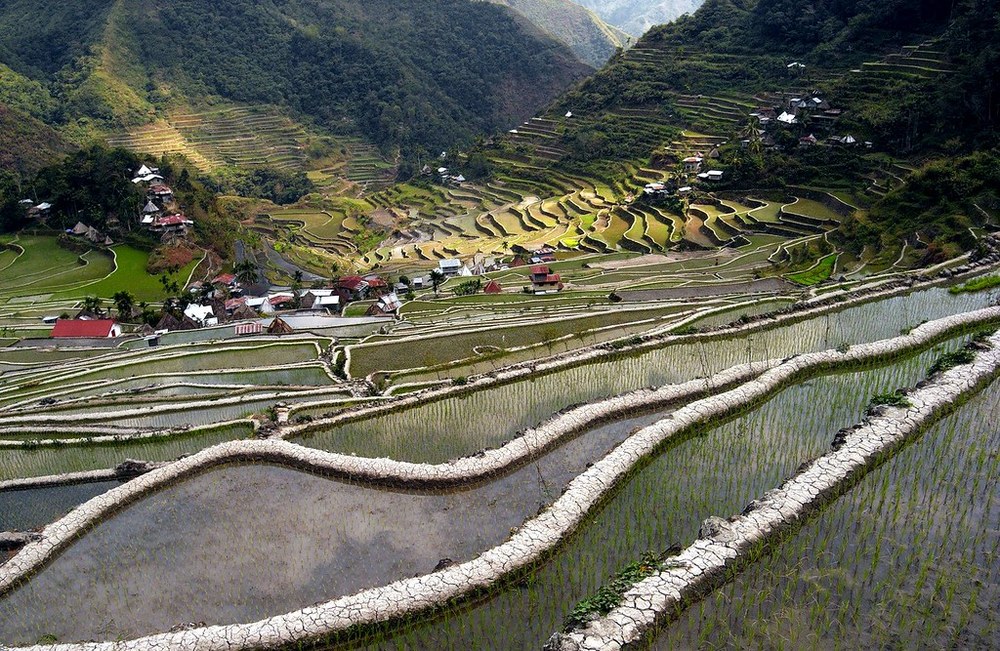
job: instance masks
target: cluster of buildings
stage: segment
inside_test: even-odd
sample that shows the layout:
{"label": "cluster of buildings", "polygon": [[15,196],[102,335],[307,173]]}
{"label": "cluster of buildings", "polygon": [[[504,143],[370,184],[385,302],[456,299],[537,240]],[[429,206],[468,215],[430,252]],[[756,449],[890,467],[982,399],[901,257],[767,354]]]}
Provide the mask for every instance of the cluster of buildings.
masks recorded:
{"label": "cluster of buildings", "polygon": [[[770,127],[785,128],[805,124],[819,132],[832,132],[837,121],[843,114],[842,109],[833,107],[817,93],[806,96],[787,96],[770,106],[762,106],[751,112],[750,116],[757,119],[760,126],[756,134],[746,134],[741,143],[744,147],[750,146],[751,136],[759,137],[763,148],[773,148],[777,146]],[[827,136],[826,142],[831,145],[872,147],[873,143],[869,141],[862,142],[849,134]],[[799,137],[799,147],[809,147],[821,144],[822,140],[814,132]]]}
{"label": "cluster of buildings", "polygon": [[424,166],[421,171],[422,176],[435,177],[440,184],[449,185],[460,185],[468,180],[461,174],[452,172],[448,167],[439,167],[435,170],[428,166]]}
{"label": "cluster of buildings", "polygon": [[194,222],[182,213],[174,209],[174,195],[172,189],[164,183],[164,179],[157,168],[143,165],[135,173],[132,183],[138,185],[143,185],[146,190],[146,202],[139,217],[140,224],[153,233],[159,234],[164,239],[169,239],[186,236],[189,231],[194,227]]}

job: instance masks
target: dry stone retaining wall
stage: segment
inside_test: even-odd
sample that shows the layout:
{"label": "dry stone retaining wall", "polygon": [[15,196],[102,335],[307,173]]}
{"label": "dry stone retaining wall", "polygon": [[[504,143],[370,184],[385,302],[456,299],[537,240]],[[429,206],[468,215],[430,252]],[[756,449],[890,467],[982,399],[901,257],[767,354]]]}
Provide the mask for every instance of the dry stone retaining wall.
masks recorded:
{"label": "dry stone retaining wall", "polygon": [[514,364],[492,373],[470,377],[466,385],[421,390],[399,398],[391,398],[384,404],[346,409],[333,416],[315,419],[307,424],[292,425],[281,429],[273,435],[280,438],[299,436],[321,428],[330,427],[392,411],[402,410],[451,397],[521,380],[537,374],[554,372],[623,355],[635,354],[657,349],[670,344],[714,338],[727,338],[769,329],[828,313],[938,285],[950,278],[970,276],[997,267],[1000,257],[999,252],[977,264],[962,265],[960,272],[944,271],[937,278],[920,275],[857,289],[847,294],[825,296],[803,304],[799,308],[777,314],[758,316],[743,324],[721,327],[706,333],[687,335],[657,334],[631,345],[612,348],[604,343],[539,360]]}
{"label": "dry stone retaining wall", "polygon": [[670,560],[669,568],[638,583],[625,593],[621,604],[606,615],[567,633],[554,635],[546,646],[548,651],[613,651],[630,648],[643,640],[647,633],[700,595],[724,582],[727,568],[744,563],[746,554],[757,545],[775,537],[784,529],[836,494],[844,485],[920,431],[939,413],[997,375],[1000,368],[1000,335],[993,335],[990,350],[979,354],[973,363],[950,370],[940,377],[908,394],[909,407],[882,407],[880,415],[870,418],[859,426],[841,432],[832,451],[809,464],[791,480],[752,503],[742,515],[726,520],[714,517],[704,523],[698,540]]}
{"label": "dry stone retaining wall", "polygon": [[[667,440],[697,424],[732,413],[763,399],[804,372],[826,366],[855,363],[898,353],[949,331],[1000,316],[999,307],[932,321],[899,338],[856,346],[845,352],[827,351],[793,357],[744,384],[682,407],[657,423],[641,429],[568,484],[563,494],[549,507],[514,531],[508,540],[472,560],[429,574],[415,577],[253,623],[206,627],[180,632],[155,635],[131,641],[48,646],[49,651],[123,651],[137,649],[191,649],[197,651],[231,651],[235,649],[267,649],[348,629],[409,616],[495,584],[502,578],[538,562],[572,532],[619,481]],[[0,594],[11,589],[43,565],[105,515],[140,497],[225,458],[227,447],[247,446],[253,456],[259,444],[299,450],[308,457],[320,453],[279,441],[246,441],[221,445],[153,471],[89,501],[43,531],[41,540],[28,544],[0,570]],[[995,347],[977,356],[976,363],[949,371],[915,395],[914,409],[890,412],[881,422],[880,436],[891,442],[900,439],[939,409],[971,390],[1000,367],[1000,354]],[[817,483],[825,478],[833,485],[844,479],[828,461],[820,460],[804,473],[810,483],[784,486],[781,501],[766,501],[746,517],[758,528],[737,530],[743,534],[763,536],[773,526],[768,504],[783,518],[792,518],[828,484]],[[858,434],[843,449],[848,462],[860,467],[886,447],[883,439]],[[705,574],[711,563],[723,563],[737,556],[739,545],[717,558],[716,543],[702,543],[705,553],[687,569],[689,580]],[[658,599],[648,612],[652,622],[664,600]],[[383,465],[389,460],[356,460],[360,463]],[[637,635],[638,626],[629,627],[625,622],[621,629]]]}

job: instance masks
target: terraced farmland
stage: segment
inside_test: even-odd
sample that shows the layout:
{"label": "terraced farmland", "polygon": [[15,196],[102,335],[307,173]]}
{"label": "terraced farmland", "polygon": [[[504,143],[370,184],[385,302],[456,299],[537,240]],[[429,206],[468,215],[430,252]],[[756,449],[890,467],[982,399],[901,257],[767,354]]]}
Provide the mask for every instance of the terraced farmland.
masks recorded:
{"label": "terraced farmland", "polygon": [[[325,630],[319,636],[338,647],[487,647],[500,636],[522,648],[537,648],[562,627],[578,602],[602,587],[608,575],[648,550],[690,544],[709,514],[735,513],[827,448],[837,430],[860,420],[871,399],[922,380],[935,360],[963,355],[949,378],[968,371],[971,354],[979,373],[995,373],[997,336],[966,349],[971,334],[1000,323],[989,293],[952,293],[945,287],[904,288],[890,283],[874,295],[846,294],[847,306],[805,302],[819,310],[751,324],[726,335],[705,333],[586,350],[551,359],[549,368],[510,366],[507,377],[489,374],[392,399],[354,396],[354,384],[336,379],[328,365],[330,339],[305,336],[167,345],[158,349],[1,350],[0,396],[7,416],[0,432],[0,505],[20,486],[17,508],[4,512],[8,528],[36,526],[89,499],[72,517],[94,511],[86,532],[60,543],[43,566],[16,587],[6,581],[27,566],[34,542],[0,566],[0,639],[25,645],[48,633],[64,641],[164,634],[178,622],[195,621],[241,628],[248,622],[312,606],[335,613],[357,594],[381,594],[381,589],[424,590],[439,572],[465,571],[495,554],[521,568],[506,582],[491,574],[474,602],[464,584],[442,616],[428,617],[407,598],[408,625],[373,614],[377,627]],[[678,428],[676,436],[650,449],[589,517],[575,514],[574,535],[525,566],[513,552],[520,538],[582,493],[586,476],[606,471],[611,460],[663,429]],[[422,321],[435,302],[410,312],[414,330],[437,327],[444,351],[478,348],[473,333],[449,332],[448,318],[468,324],[480,298],[473,295]],[[713,307],[703,299],[624,314],[621,308],[588,318],[598,327],[666,317],[652,328],[667,331],[696,306]],[[412,356],[417,340],[381,333],[350,354],[381,351],[388,362]],[[168,462],[132,481],[109,470],[127,456]],[[702,418],[722,396],[742,396],[772,387],[732,415]],[[449,473],[479,473],[466,490],[439,492],[410,472],[451,482]],[[511,300],[518,309],[572,309],[585,296]],[[717,268],[712,254],[663,263],[682,275]],[[521,322],[508,324],[511,345],[532,345],[536,334],[528,311]],[[266,440],[249,440],[256,422],[280,405],[292,418],[274,422]],[[87,489],[56,488],[43,476],[81,470],[61,482],[100,481]],[[87,605],[81,608],[56,597],[55,585],[71,585]],[[760,296],[744,309],[725,293],[717,307],[752,310]],[[50,506],[43,514],[23,507],[47,496]],[[601,274],[569,259],[562,269]],[[358,539],[358,531],[376,532],[381,545]],[[961,448],[984,443],[976,432],[963,427],[970,439]],[[718,617],[726,617],[724,602],[712,599]],[[979,400],[960,412],[978,417]],[[56,528],[46,528],[42,540],[55,542]],[[459,570],[438,562],[447,555]],[[905,519],[919,527],[920,513]]]}

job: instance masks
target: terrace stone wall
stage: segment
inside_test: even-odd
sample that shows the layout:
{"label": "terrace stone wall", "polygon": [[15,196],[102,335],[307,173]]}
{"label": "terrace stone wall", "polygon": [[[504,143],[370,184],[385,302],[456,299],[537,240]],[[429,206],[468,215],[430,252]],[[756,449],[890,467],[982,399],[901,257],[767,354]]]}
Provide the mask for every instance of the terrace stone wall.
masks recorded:
{"label": "terrace stone wall", "polygon": [[[846,352],[826,351],[790,358],[742,384],[681,407],[657,423],[641,429],[569,483],[553,504],[512,532],[510,539],[473,559],[440,570],[253,623],[206,627],[150,636],[131,641],[56,645],[36,648],[58,651],[123,651],[137,649],[190,649],[198,651],[266,649],[417,614],[497,583],[501,579],[535,564],[561,543],[636,465],[653,454],[664,442],[694,426],[735,412],[764,399],[805,372],[892,356],[953,330],[1000,317],[999,307],[932,321],[901,337],[853,347]],[[891,410],[852,433],[840,449],[810,465],[796,479],[768,495],[743,517],[682,553],[684,573],[649,592],[623,608],[614,625],[621,631],[580,633],[578,648],[614,648],[605,645],[626,644],[654,621],[677,589],[672,580],[696,586],[752,544],[775,530],[780,523],[794,520],[817,500],[931,419],[940,410],[973,391],[1000,369],[1000,336],[993,336],[991,348],[978,354],[974,363],[944,373],[912,394],[913,408]],[[219,462],[232,460],[231,451],[246,449],[246,458],[266,458],[260,450],[295,450],[302,460],[326,454],[273,440],[235,442],[215,447],[153,471],[93,499],[42,531],[42,539],[29,543],[0,569],[0,594],[13,589],[108,514],[164,486]],[[382,459],[356,459],[356,463],[386,470],[392,462]],[[577,638],[567,637],[557,643],[572,648]]]}
{"label": "terrace stone wall", "polygon": [[669,560],[668,568],[638,583],[625,593],[621,604],[606,615],[567,633],[553,635],[545,648],[549,651],[619,650],[634,647],[658,624],[663,623],[701,595],[725,582],[730,568],[746,565],[748,553],[759,545],[778,538],[781,532],[835,496],[854,479],[921,431],[935,416],[997,375],[1000,368],[1000,337],[993,335],[988,350],[979,354],[972,364],[952,369],[908,394],[909,407],[881,407],[861,424],[840,432],[831,451],[807,465],[794,477],[750,504],[741,515],[724,520],[717,517],[709,518],[703,525],[697,541]]}
{"label": "terrace stone wall", "polygon": [[[643,336],[634,344],[616,347],[603,343],[538,360],[513,364],[497,371],[470,377],[466,385],[426,389],[388,400],[382,404],[346,409],[333,416],[315,419],[306,424],[294,424],[280,429],[272,435],[281,438],[300,436],[310,431],[342,424],[393,411],[398,411],[490,387],[513,382],[541,373],[550,373],[624,355],[633,355],[657,349],[669,344],[717,338],[729,338],[786,325],[831,312],[939,285],[951,279],[973,276],[1000,266],[1000,240],[990,240],[992,247],[990,255],[975,263],[967,263],[955,270],[943,270],[932,276],[921,273],[860,287],[849,292],[810,299],[779,312],[752,317],[743,324],[721,326],[705,332],[690,335],[654,334]],[[670,327],[683,325],[683,321]]]}

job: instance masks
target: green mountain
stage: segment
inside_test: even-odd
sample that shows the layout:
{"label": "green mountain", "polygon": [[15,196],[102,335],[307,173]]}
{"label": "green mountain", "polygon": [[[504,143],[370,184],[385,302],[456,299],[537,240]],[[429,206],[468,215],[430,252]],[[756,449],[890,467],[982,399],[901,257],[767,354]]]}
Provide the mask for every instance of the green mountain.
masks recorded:
{"label": "green mountain", "polygon": [[629,47],[635,39],[620,29],[610,26],[593,12],[570,0],[490,0],[496,4],[506,6],[523,16],[551,37],[567,45],[578,58],[594,67],[598,68],[608,61],[619,49]]}
{"label": "green mountain", "polygon": [[[880,238],[897,246],[905,238],[921,242],[934,239],[971,245],[969,227],[997,221],[1000,171],[996,169],[1000,104],[1000,6],[997,0],[959,0],[947,3],[930,0],[816,0],[805,12],[796,0],[708,0],[695,14],[652,29],[631,49],[555,102],[535,123],[546,132],[538,135],[530,124],[505,138],[494,155],[505,173],[516,173],[509,163],[615,180],[624,187],[642,186],[634,168],[671,166],[686,155],[716,150],[712,165],[728,172],[727,182],[719,187],[732,191],[807,185],[842,190],[866,207],[841,228],[844,239],[878,248]],[[736,145],[757,127],[751,114],[761,107],[786,109],[790,98],[818,96],[837,111],[832,115],[807,114],[788,128],[766,127],[774,146],[755,156]],[[824,144],[828,136],[850,137],[855,143],[872,142],[872,147],[800,147],[799,138],[814,135]],[[937,193],[930,190],[935,180],[948,186]],[[960,171],[943,175],[945,166]]]}
{"label": "green mountain", "polygon": [[358,136],[383,147],[443,149],[485,133],[507,127],[530,114],[589,71],[567,48],[499,6],[468,0],[443,0],[430,3],[416,0],[182,0],[165,4],[128,0],[83,0],[72,2],[11,0],[0,4],[0,61],[15,73],[23,90],[0,94],[0,102],[37,104],[40,117],[79,140],[156,123],[168,116],[233,104],[274,106],[306,126]]}
{"label": "green mountain", "polygon": [[609,23],[616,26],[630,34],[640,36],[653,26],[668,23],[687,13],[693,13],[705,0],[578,0],[581,5],[592,10]]}

